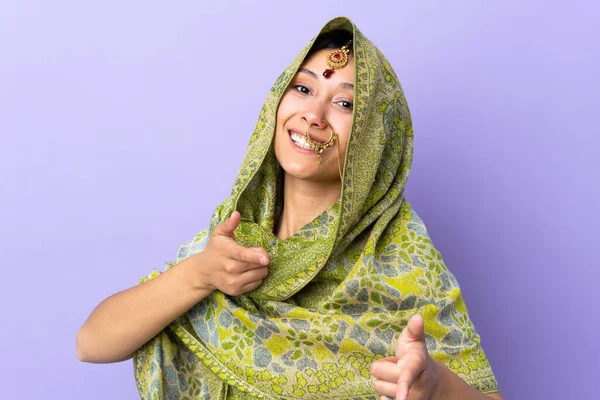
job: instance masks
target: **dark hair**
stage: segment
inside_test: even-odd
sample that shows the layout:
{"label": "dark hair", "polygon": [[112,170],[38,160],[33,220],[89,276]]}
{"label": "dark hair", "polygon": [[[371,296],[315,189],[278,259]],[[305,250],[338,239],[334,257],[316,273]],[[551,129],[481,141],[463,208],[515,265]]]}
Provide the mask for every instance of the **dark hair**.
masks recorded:
{"label": "dark hair", "polygon": [[[350,31],[342,29],[338,29],[323,34],[318,37],[313,44],[313,45],[307,54],[306,58],[310,57],[315,53],[323,49],[338,49],[347,44],[351,40],[353,39],[353,35]],[[352,47],[351,45],[350,51],[352,51]]]}

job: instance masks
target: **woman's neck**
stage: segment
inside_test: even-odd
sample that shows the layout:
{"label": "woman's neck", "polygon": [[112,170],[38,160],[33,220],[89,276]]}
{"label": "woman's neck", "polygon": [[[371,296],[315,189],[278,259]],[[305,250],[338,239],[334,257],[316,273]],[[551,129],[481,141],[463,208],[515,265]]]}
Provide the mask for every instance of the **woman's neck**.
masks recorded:
{"label": "woman's neck", "polygon": [[341,182],[338,181],[334,183],[330,182],[317,183],[295,178],[285,173],[284,179],[283,202],[283,210],[278,222],[275,233],[278,238],[283,240],[299,231],[304,226],[310,222],[333,204],[339,199],[341,191]]}

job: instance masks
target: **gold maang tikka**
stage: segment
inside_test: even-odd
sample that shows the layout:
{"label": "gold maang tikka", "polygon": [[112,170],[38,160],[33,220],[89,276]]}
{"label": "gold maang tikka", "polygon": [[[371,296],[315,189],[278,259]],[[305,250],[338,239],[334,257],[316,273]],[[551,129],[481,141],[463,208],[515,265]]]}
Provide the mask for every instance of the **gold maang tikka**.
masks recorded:
{"label": "gold maang tikka", "polygon": [[350,51],[350,46],[353,40],[351,40],[343,46],[338,50],[333,51],[327,54],[326,59],[326,63],[330,68],[325,70],[322,75],[327,79],[333,74],[335,69],[340,69],[347,65],[348,59],[348,55]]}

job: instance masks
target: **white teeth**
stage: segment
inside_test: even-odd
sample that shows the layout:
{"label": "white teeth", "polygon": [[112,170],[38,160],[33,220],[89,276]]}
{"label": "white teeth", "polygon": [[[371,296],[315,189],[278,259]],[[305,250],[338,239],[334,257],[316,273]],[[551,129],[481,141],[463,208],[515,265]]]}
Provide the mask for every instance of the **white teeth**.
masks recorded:
{"label": "white teeth", "polygon": [[303,135],[298,134],[294,132],[291,132],[291,138],[295,144],[305,149],[312,150],[312,146],[307,142],[306,141]]}

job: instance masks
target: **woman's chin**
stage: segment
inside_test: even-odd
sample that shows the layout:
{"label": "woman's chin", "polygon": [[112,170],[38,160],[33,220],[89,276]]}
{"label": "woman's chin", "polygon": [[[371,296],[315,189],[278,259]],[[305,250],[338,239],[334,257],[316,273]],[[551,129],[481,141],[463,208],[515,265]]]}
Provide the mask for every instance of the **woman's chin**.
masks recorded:
{"label": "woman's chin", "polygon": [[316,153],[307,154],[303,154],[292,151],[282,151],[278,152],[276,148],[276,156],[281,167],[289,177],[302,180],[310,181],[321,184],[324,182],[334,181],[336,178],[339,179],[339,173],[336,164],[335,167],[324,160],[319,164],[317,162],[317,157]]}
{"label": "woman's chin", "polygon": [[308,180],[315,180],[318,176],[318,171],[315,167],[315,165],[311,165],[308,163],[295,163],[291,164],[281,164],[283,171],[284,169],[285,174],[297,179]]}
{"label": "woman's chin", "polygon": [[312,182],[319,185],[328,184],[333,184],[336,180],[340,180],[336,169],[336,174],[331,173],[330,171],[326,171],[324,164],[317,166],[316,161],[313,163],[287,165],[283,164],[282,168],[287,176],[291,178],[308,182]]}

